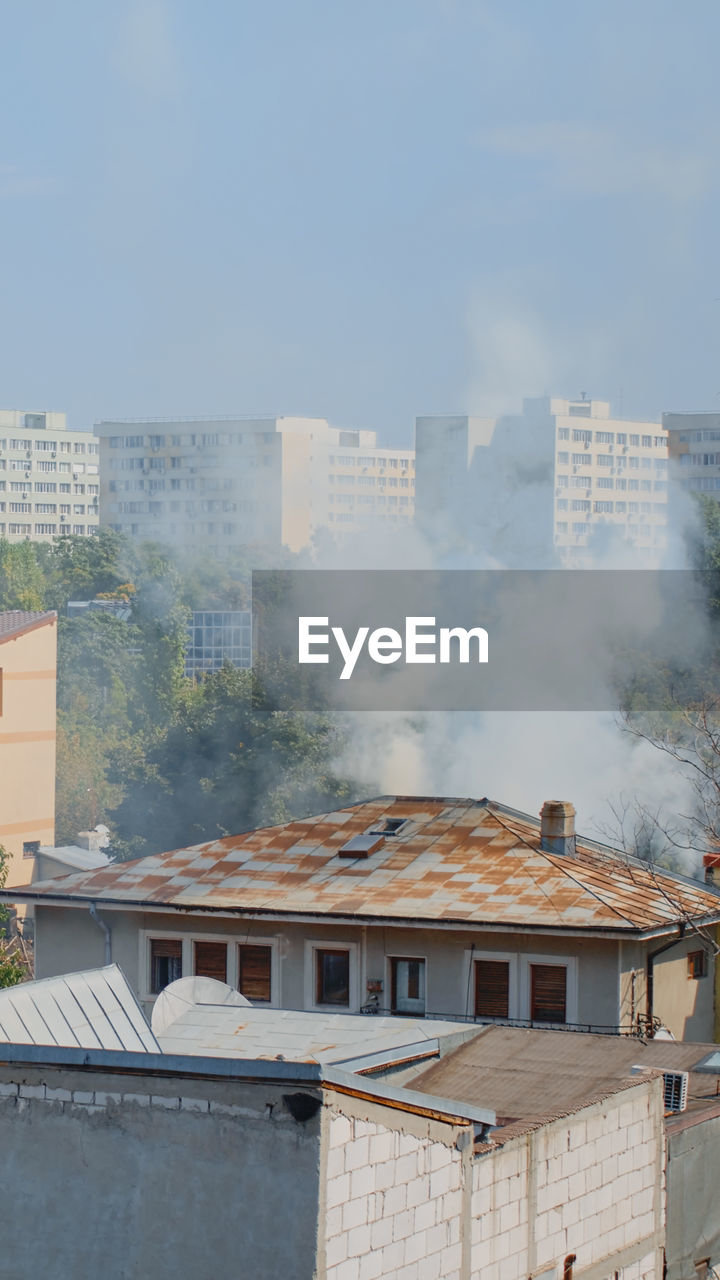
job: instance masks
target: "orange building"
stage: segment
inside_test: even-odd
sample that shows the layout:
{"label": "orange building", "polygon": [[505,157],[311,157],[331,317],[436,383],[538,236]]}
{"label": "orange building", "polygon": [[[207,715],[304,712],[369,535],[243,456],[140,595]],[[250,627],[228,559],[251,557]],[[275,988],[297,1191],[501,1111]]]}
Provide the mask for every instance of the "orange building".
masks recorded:
{"label": "orange building", "polygon": [[11,855],[7,886],[22,884],[28,879],[28,862],[23,863],[23,845],[36,841],[43,845],[54,845],[56,726],[56,675],[57,615],[53,612],[12,611],[0,613],[0,844]]}

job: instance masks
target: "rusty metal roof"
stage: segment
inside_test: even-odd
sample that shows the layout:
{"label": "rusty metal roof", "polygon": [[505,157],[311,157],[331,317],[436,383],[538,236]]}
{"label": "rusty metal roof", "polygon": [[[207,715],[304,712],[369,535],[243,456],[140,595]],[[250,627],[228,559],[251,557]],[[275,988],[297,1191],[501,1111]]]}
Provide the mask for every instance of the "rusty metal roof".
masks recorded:
{"label": "rusty metal roof", "polygon": [[413,1091],[472,1103],[482,1098],[482,1104],[496,1110],[499,1125],[519,1132],[526,1122],[534,1123],[563,1115],[609,1092],[630,1076],[634,1066],[653,1071],[689,1072],[689,1111],[700,1116],[718,1108],[720,1072],[695,1070],[716,1046],[697,1043],[551,1030],[491,1026],[412,1079]]}
{"label": "rusty metal roof", "polygon": [[53,611],[27,611],[16,610],[12,611],[0,612],[0,643],[13,638],[36,627],[47,623],[56,621],[58,615]]}
{"label": "rusty metal roof", "polygon": [[[609,931],[624,934],[661,930],[687,919],[720,919],[720,895],[689,879],[653,867],[601,845],[578,838],[576,855],[559,855],[540,849],[538,820],[488,800],[384,796],[325,814],[55,880],[3,891],[2,900],[89,901],[200,911],[328,916],[420,922]],[[389,818],[404,823],[395,834],[386,833],[379,848],[354,858],[337,856],[351,837],[381,830]]]}

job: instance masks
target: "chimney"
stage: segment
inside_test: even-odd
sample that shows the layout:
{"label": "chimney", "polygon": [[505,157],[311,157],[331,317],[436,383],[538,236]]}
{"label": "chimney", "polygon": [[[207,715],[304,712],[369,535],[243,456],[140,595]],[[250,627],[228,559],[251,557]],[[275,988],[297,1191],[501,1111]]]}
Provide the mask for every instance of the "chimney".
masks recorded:
{"label": "chimney", "polygon": [[720,887],[720,851],[716,851],[707,853],[703,856],[703,865],[705,869],[704,878],[707,884]]}
{"label": "chimney", "polygon": [[575,855],[575,808],[570,802],[560,801],[546,801],[543,805],[540,816],[540,845],[543,850],[561,855]]}
{"label": "chimney", "polygon": [[78,847],[92,852],[99,852],[103,846],[103,834],[95,830],[91,831],[86,831],[78,833],[76,841]]}

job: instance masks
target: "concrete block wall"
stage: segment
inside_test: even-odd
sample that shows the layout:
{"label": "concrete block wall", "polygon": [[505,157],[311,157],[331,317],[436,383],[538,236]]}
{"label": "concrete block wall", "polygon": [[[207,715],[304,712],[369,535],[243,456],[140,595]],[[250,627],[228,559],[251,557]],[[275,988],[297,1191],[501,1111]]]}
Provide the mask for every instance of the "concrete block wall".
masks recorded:
{"label": "concrete block wall", "polygon": [[[455,1146],[458,1130],[449,1124],[442,1126],[408,1116],[403,1130],[403,1112],[389,1112],[390,1122],[399,1125],[395,1129],[375,1118],[344,1114],[339,1106],[329,1111],[328,1122],[325,1233],[326,1280],[378,1280],[389,1276],[401,1280],[462,1280],[463,1155]],[[439,1139],[444,1129],[445,1141]]]}
{"label": "concrete block wall", "polygon": [[473,1169],[472,1214],[472,1280],[514,1280],[536,1274],[562,1274],[562,1264],[567,1255],[575,1254],[574,1276],[582,1277],[587,1270],[594,1280],[646,1280],[661,1280],[664,1236],[664,1131],[660,1082],[655,1079],[619,1092],[606,1100],[512,1140],[498,1150],[477,1159]]}

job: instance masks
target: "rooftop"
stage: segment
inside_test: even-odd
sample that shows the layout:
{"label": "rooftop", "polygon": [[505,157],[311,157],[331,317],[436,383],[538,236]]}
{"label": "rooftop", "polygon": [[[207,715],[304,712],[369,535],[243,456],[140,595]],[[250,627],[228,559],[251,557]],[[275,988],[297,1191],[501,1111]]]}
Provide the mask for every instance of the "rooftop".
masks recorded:
{"label": "rooftop", "polygon": [[29,611],[13,610],[15,611],[0,612],[0,643],[13,638],[44,624],[56,621],[58,615],[53,611]]}
{"label": "rooftop", "polygon": [[34,981],[0,990],[0,1043],[20,1045],[52,1045],[73,1048],[123,1050],[133,1052],[159,1052],[159,1046],[126,979],[116,964],[105,968]]}
{"label": "rooftop", "polygon": [[[610,1036],[563,1031],[487,1026],[475,1037],[414,1078],[412,1086],[416,1092],[456,1098],[460,1102],[470,1103],[478,1099],[496,1112],[498,1126],[507,1130],[504,1137],[565,1114],[609,1094],[630,1077],[634,1066],[656,1071],[689,1072],[687,1112],[679,1113],[668,1121],[674,1127],[720,1112],[720,1052],[717,1045],[656,1039],[645,1040],[629,1036]],[[714,1063],[697,1070],[712,1054]]]}
{"label": "rooftop", "polygon": [[[76,904],[92,901],[111,905],[259,916],[319,916],[355,920],[388,920],[601,933],[619,936],[648,936],[669,931],[680,922],[720,920],[720,894],[698,883],[578,836],[575,853],[553,853],[541,847],[538,820],[489,800],[385,796],[325,814],[100,869],[3,891],[0,900]],[[355,836],[366,848],[339,855]]]}

